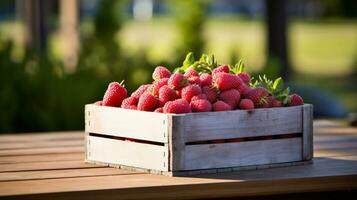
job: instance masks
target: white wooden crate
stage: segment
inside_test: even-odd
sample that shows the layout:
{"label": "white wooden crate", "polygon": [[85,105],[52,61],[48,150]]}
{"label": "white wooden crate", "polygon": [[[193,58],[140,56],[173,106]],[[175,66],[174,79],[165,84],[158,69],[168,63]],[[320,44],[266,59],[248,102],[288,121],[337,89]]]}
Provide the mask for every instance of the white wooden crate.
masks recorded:
{"label": "white wooden crate", "polygon": [[167,175],[187,175],[201,173],[211,173],[247,169],[251,169],[307,163],[313,158],[312,123],[312,105],[306,104],[301,106],[247,110],[239,110],[223,112],[194,113],[184,114],[167,114],[137,111],[111,107],[98,106],[91,104],[85,106],[86,160],[88,162],[135,170],[140,170]]}

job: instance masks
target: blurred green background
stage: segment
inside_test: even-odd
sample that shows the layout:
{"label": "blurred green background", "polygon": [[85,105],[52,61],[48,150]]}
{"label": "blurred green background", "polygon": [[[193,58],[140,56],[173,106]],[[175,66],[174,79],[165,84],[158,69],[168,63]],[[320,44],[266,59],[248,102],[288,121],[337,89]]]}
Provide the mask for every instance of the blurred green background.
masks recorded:
{"label": "blurred green background", "polygon": [[[279,5],[279,1],[213,0],[209,1],[191,0],[85,0],[81,1],[69,0],[3,0],[0,4],[0,132],[26,132],[83,129],[83,113],[84,105],[101,99],[109,82],[125,80],[127,90],[132,91],[140,85],[151,81],[151,73],[157,65],[164,65],[171,69],[179,67],[187,51],[192,51],[198,56],[202,53],[214,53],[220,63],[234,63],[242,57],[248,71],[254,74],[265,73],[274,79],[280,75],[278,68],[286,67],[276,58],[267,56],[267,27],[266,14],[267,4],[272,2]],[[286,3],[286,23],[287,51],[289,66],[288,84],[302,95],[307,102],[314,103],[316,117],[345,117],[349,112],[357,112],[357,8],[354,0],[308,0],[304,1],[290,0]]]}

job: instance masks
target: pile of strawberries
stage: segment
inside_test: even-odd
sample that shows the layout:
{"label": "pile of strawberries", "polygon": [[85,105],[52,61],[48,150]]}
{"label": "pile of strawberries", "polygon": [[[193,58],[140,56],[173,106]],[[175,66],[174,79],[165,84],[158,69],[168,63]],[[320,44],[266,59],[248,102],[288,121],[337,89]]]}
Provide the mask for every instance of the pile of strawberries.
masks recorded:
{"label": "pile of strawberries", "polygon": [[248,73],[244,72],[244,65],[240,60],[235,66],[225,65],[218,65],[216,60],[213,55],[209,55],[203,54],[199,60],[195,60],[192,53],[189,53],[186,58],[181,67],[176,69],[174,73],[170,72],[167,68],[160,66],[156,67],[152,75],[154,81],[150,84],[142,85],[127,98],[127,91],[122,83],[114,82],[110,83],[104,95],[103,100],[95,103],[97,105],[119,107],[126,109],[157,112],[162,113],[182,113],[199,112],[226,111],[238,109],[243,109],[247,110],[257,108],[265,108],[302,105],[304,100],[298,95],[294,94],[289,95],[289,88],[284,88],[282,79],[270,80],[265,76],[261,77],[254,81]]}

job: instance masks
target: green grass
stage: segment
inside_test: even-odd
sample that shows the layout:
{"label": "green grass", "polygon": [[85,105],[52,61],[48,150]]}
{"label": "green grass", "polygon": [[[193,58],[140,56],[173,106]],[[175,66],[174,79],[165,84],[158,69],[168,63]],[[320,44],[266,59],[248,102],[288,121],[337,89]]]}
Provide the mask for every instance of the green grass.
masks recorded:
{"label": "green grass", "polygon": [[319,24],[314,23],[312,24],[300,22],[291,24],[290,34],[291,58],[296,70],[301,73],[308,74],[332,76],[341,76],[350,74],[353,70],[353,65],[357,56],[357,24],[349,22],[345,23]]}
{"label": "green grass", "polygon": [[[336,21],[327,23],[321,22],[312,23],[292,20],[289,27],[289,54],[295,70],[301,74],[325,76],[342,76],[350,74],[354,70],[353,65],[357,56],[357,23],[354,21]],[[209,19],[205,27],[204,36],[207,41],[206,52],[213,52],[222,62],[229,62],[233,54],[244,59],[251,71],[256,71],[261,70],[265,62],[265,32],[264,25],[261,20],[248,20],[232,18],[216,18]],[[144,49],[149,51],[149,55],[152,60],[157,62],[170,59],[175,53],[175,46],[178,39],[173,22],[169,20],[155,19],[149,22],[145,22],[127,21],[119,37],[121,43],[127,51],[128,54],[133,54]]]}

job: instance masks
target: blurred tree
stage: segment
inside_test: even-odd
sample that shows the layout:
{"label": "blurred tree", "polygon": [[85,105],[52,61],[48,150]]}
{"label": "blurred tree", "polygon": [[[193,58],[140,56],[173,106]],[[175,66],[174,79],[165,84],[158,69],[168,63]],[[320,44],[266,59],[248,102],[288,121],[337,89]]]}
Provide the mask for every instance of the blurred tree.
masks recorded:
{"label": "blurred tree", "polygon": [[118,9],[120,11],[121,1],[113,0],[102,0],[100,2],[97,14],[94,20],[94,32],[87,37],[82,40],[81,44],[81,48],[78,66],[80,71],[87,68],[97,71],[98,75],[105,76],[109,76],[113,74],[118,74],[117,70],[122,70],[120,59],[120,47],[117,40],[117,34],[121,27],[121,21],[120,14],[118,14]]}
{"label": "blurred tree", "polygon": [[203,29],[205,21],[207,9],[207,3],[202,0],[175,0],[171,2],[171,6],[174,11],[175,15],[175,20],[179,31],[180,43],[178,47],[178,59],[183,60],[187,52],[193,52],[197,56],[202,55],[204,46],[205,45],[203,35]]}

